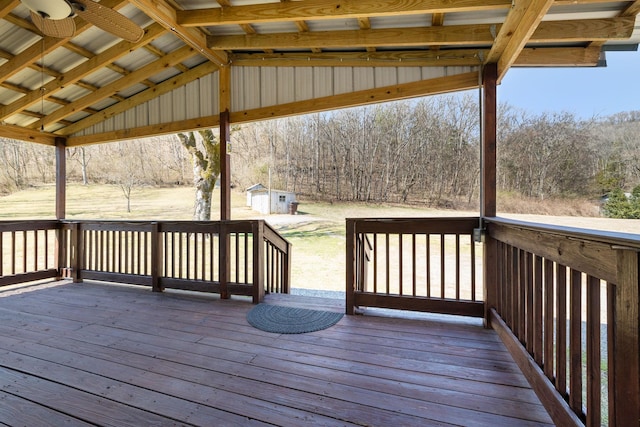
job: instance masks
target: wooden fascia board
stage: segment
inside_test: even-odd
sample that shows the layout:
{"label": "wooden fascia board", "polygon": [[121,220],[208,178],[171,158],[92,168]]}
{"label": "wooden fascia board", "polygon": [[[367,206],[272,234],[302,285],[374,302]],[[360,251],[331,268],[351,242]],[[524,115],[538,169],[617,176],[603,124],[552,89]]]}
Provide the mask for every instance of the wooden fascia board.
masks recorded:
{"label": "wooden fascia board", "polygon": [[[474,44],[493,45],[495,32],[500,32],[502,25],[478,24],[453,26],[334,31],[299,33],[286,33],[214,36],[208,36],[208,44],[212,49],[233,50],[300,49],[325,48],[347,48],[367,46],[388,47],[436,46],[445,45],[449,46]],[[631,36],[636,19],[630,17],[619,18],[541,22],[529,40],[538,43],[624,39]]]}
{"label": "wooden fascia board", "polygon": [[58,121],[118,92],[123,89],[131,86],[143,80],[156,74],[161,70],[172,67],[184,60],[196,54],[191,46],[184,46],[163,57],[107,85],[100,88],[94,92],[79,99],[49,114],[30,127],[39,128]]}
{"label": "wooden fascia board", "polygon": [[318,98],[244,111],[236,111],[231,113],[231,123],[238,123],[249,122],[310,113],[333,110],[341,108],[361,106],[367,104],[385,102],[470,89],[478,87],[478,73],[472,72],[462,74],[431,79],[360,91]]}
{"label": "wooden fascia board", "polygon": [[[496,46],[500,46],[496,53],[500,57],[497,61],[498,67],[498,84],[510,67],[513,64],[528,41],[536,31],[543,18],[553,3],[553,0],[533,0],[528,2],[514,2],[515,6],[509,13],[505,22],[501,28],[493,47],[489,55],[490,59],[488,62],[494,62],[491,58],[494,54],[494,50]],[[521,7],[522,3],[525,3],[525,7]],[[502,42],[503,37],[507,42]]]}
{"label": "wooden fascia board", "polygon": [[64,128],[58,131],[57,134],[62,135],[71,135],[132,108],[187,84],[206,75],[214,72],[219,69],[216,65],[211,62],[207,62],[195,67],[188,71],[165,81],[152,88],[147,89],[119,103],[114,105]]}
{"label": "wooden fascia board", "polygon": [[219,126],[220,115],[213,115],[205,117],[181,121],[175,121],[166,123],[150,125],[131,129],[126,129],[84,136],[69,137],[67,141],[67,146],[70,147],[96,144],[157,136],[161,135],[174,134],[180,132],[193,131],[205,128],[214,128]]}
{"label": "wooden fascia board", "polygon": [[45,132],[41,132],[9,124],[0,124],[0,136],[10,139],[18,140],[26,142],[42,144],[42,145],[55,146],[55,140],[57,135]]}
{"label": "wooden fascia board", "polygon": [[174,33],[187,44],[192,47],[202,55],[215,64],[219,66],[227,65],[228,61],[226,53],[212,50],[208,48],[206,36],[202,31],[196,28],[187,28],[177,22],[177,10],[164,0],[129,0],[129,2],[141,10],[148,16],[168,30]]}
{"label": "wooden fascia board", "polygon": [[[265,67],[414,67],[465,66],[478,66],[481,62],[480,58],[486,58],[490,49],[461,49],[457,50],[390,51],[334,53],[330,52],[310,53],[269,53],[233,54],[229,56],[232,66]],[[600,48],[569,47],[571,48],[524,48],[512,66],[597,66],[600,54]]]}
{"label": "wooden fascia board", "polygon": [[360,0],[313,0],[315,1],[286,2],[241,6],[177,11],[177,22],[185,27],[202,26],[233,25],[312,20],[341,19],[388,16],[397,16],[411,14],[424,14],[481,11],[500,9],[508,9],[511,5],[511,0],[457,0],[453,2],[441,0],[433,0],[406,2],[399,2],[395,0],[378,0],[364,2]]}
{"label": "wooden fascia board", "polygon": [[94,72],[98,69],[113,62],[137,48],[146,45],[160,36],[166,31],[159,24],[153,24],[146,29],[144,37],[139,42],[134,43],[123,41],[101,53],[97,55],[73,69],[66,72],[55,79],[45,84],[43,92],[41,89],[31,91],[11,104],[0,107],[0,121],[27,108],[42,100],[50,97],[60,90],[79,81],[84,77]]}
{"label": "wooden fascia board", "polygon": [[[378,88],[278,105],[250,110],[231,112],[231,123],[236,124],[329,110],[404,99],[477,88],[478,84],[478,73],[467,73]],[[219,125],[219,114],[205,117],[166,123],[85,136],[70,136],[67,141],[67,146],[76,146],[161,135],[199,129],[207,127],[215,127]]]}

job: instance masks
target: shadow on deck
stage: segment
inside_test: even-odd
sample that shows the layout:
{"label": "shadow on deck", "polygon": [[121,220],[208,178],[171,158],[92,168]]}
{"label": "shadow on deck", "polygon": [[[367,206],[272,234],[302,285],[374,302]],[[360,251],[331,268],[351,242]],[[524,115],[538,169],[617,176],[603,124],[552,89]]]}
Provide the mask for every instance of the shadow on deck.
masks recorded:
{"label": "shadow on deck", "polygon": [[[0,293],[0,422],[9,425],[274,425],[290,426],[313,425],[429,426],[436,425],[495,426],[552,425],[550,418],[494,330],[483,329],[480,320],[458,322],[438,315],[420,320],[370,315],[376,310],[368,310],[364,316],[345,316],[337,325],[322,331],[297,335],[277,335],[256,330],[246,322],[246,314],[253,306],[249,298],[239,297],[221,301],[217,296],[170,291],[154,294],[147,288],[86,282],[77,285],[65,281]],[[344,301],[295,295],[267,294],[266,303],[344,311]]]}

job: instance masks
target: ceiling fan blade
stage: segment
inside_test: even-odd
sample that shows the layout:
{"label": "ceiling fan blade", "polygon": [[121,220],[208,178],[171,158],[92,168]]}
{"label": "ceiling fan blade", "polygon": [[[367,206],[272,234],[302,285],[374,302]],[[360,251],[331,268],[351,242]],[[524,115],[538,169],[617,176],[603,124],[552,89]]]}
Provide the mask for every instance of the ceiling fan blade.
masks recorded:
{"label": "ceiling fan blade", "polygon": [[37,13],[31,11],[31,19],[34,24],[44,35],[59,38],[69,38],[74,36],[76,28],[74,18],[67,18],[59,20],[55,20],[44,18]]}
{"label": "ceiling fan blade", "polygon": [[135,42],[139,41],[144,36],[144,30],[128,18],[114,10],[99,4],[91,0],[85,0],[81,1],[77,0],[72,2],[75,12],[84,20],[118,37],[128,41]]}

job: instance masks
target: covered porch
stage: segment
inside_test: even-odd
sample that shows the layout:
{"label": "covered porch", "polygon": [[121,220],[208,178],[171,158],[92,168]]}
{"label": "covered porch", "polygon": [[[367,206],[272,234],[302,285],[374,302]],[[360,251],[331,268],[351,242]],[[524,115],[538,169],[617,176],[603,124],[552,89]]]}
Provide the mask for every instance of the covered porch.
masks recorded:
{"label": "covered porch", "polygon": [[[73,425],[175,424],[376,425],[638,425],[640,418],[640,239],[638,235],[606,233],[510,221],[498,218],[496,181],[497,87],[510,68],[520,66],[603,66],[607,50],[637,49],[640,2],[540,1],[401,2],[381,0],[372,5],[354,1],[225,1],[102,0],[104,19],[122,13],[141,31],[134,37],[101,23],[97,16],[72,17],[74,33],[60,35],[58,23],[43,27],[28,1],[8,0],[1,3],[0,136],[55,147],[57,174],[55,220],[0,222],[0,286],[71,278],[53,286],[37,286],[4,293],[0,301],[2,321],[2,401],[9,409],[3,423],[38,425],[54,420]],[[232,124],[478,88],[481,100],[482,145],[479,215],[472,218],[372,219],[347,218],[345,303],[280,295],[290,289],[290,244],[262,221],[234,221],[230,214]],[[221,192],[219,221],[196,223],[69,221],[65,220],[67,148],[213,127],[220,128]],[[347,316],[333,328],[304,336],[269,336],[249,328],[244,317],[252,302],[315,305],[352,314],[364,309],[365,316]],[[468,316],[472,321],[376,316],[378,308]]]}

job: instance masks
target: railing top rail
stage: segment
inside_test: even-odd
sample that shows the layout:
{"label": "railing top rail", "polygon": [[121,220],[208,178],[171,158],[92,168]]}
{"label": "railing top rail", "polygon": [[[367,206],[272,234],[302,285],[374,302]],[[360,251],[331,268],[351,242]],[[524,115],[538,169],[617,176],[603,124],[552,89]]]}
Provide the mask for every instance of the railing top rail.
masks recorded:
{"label": "railing top rail", "polygon": [[483,220],[486,223],[501,225],[509,227],[540,232],[568,237],[578,240],[590,241],[607,244],[613,247],[629,248],[635,250],[640,250],[640,234],[625,233],[563,226],[530,222],[510,219],[499,217],[484,217]]}
{"label": "railing top rail", "polygon": [[411,234],[430,233],[440,233],[444,234],[453,233],[468,233],[474,228],[479,226],[479,217],[446,217],[426,217],[404,218],[346,218],[347,223],[354,223],[356,232],[381,233],[407,233]]}
{"label": "railing top rail", "polygon": [[0,231],[4,232],[7,231],[19,231],[51,229],[56,229],[60,227],[60,222],[56,220],[13,220],[11,221],[0,221]]}

